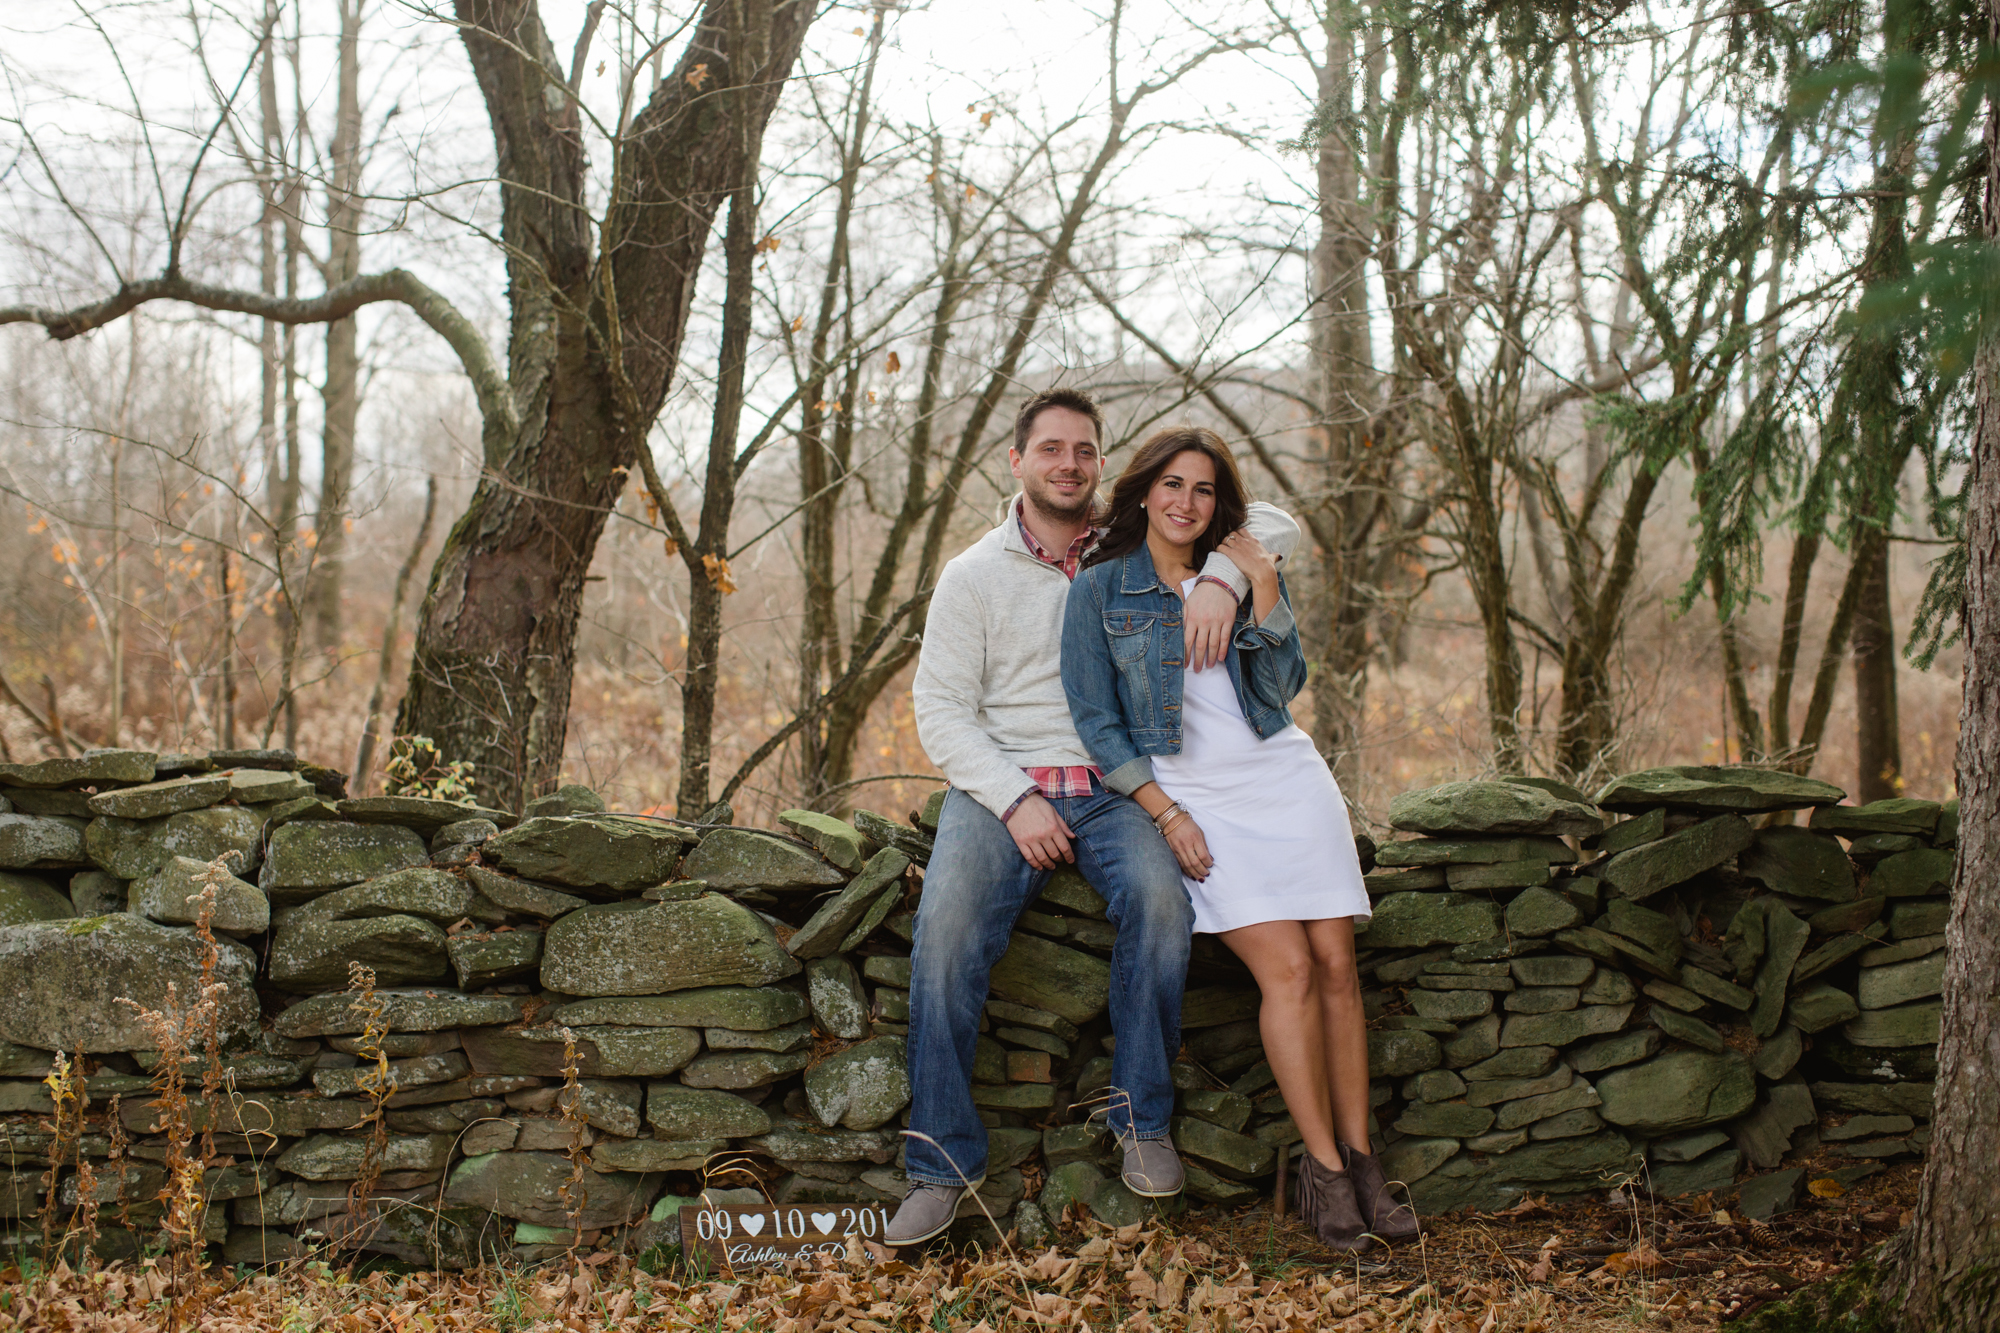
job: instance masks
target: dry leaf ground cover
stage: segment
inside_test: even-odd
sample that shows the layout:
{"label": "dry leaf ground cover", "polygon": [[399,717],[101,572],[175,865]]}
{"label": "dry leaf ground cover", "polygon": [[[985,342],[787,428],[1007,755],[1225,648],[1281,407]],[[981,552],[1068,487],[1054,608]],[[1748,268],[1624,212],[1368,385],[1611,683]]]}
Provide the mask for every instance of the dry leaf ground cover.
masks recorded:
{"label": "dry leaf ground cover", "polygon": [[1072,1218],[1054,1248],[1025,1253],[1003,1245],[891,1257],[860,1252],[780,1269],[703,1277],[680,1269],[648,1274],[628,1256],[608,1251],[531,1268],[452,1274],[337,1270],[318,1260],[261,1272],[212,1268],[178,1292],[162,1264],[0,1271],[0,1330],[279,1330],[283,1333],[608,1333],[667,1328],[742,1333],[988,1333],[1069,1328],[1140,1333],[1300,1333],[1305,1330],[1417,1333],[1563,1333],[1635,1328],[1712,1329],[1851,1264],[1902,1223],[1920,1168],[1907,1165],[1877,1176],[1839,1197],[1809,1197],[1768,1224],[1747,1222],[1709,1198],[1663,1202],[1621,1192],[1555,1208],[1532,1198],[1506,1213],[1440,1219],[1425,1242],[1382,1260],[1336,1264],[1305,1228],[1260,1206],[1227,1213],[1212,1209],[1114,1231]]}

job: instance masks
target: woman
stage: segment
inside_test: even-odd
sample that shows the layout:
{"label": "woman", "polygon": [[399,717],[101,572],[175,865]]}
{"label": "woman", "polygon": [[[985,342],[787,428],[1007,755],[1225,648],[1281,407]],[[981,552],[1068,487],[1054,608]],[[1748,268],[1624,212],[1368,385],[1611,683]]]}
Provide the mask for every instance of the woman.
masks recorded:
{"label": "woman", "polygon": [[[1396,1203],[1368,1144],[1368,1054],[1354,948],[1354,925],[1371,913],[1343,799],[1325,762],[1286,710],[1307,676],[1299,636],[1275,560],[1243,527],[1247,504],[1233,456],[1217,434],[1184,426],[1161,431],[1145,442],[1113,487],[1106,530],[1068,593],[1061,670],[1077,733],[1103,770],[1105,787],[1132,795],[1153,818],[1180,862],[1196,912],[1195,931],[1217,934],[1252,970],[1262,993],[1260,1024],[1267,1058],[1306,1147],[1298,1173],[1299,1213],[1337,1251],[1360,1252],[1375,1238],[1394,1243],[1418,1234],[1413,1210]],[[1181,605],[1213,549],[1228,555],[1251,582],[1223,669],[1184,673]]]}

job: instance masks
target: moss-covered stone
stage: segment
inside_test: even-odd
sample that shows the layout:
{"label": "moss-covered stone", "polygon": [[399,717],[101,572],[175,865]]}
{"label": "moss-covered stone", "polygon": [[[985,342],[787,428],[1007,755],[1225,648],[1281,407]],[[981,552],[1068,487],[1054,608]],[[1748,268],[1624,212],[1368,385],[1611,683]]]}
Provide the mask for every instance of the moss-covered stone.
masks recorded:
{"label": "moss-covered stone", "polygon": [[793,956],[802,959],[818,958],[836,951],[849,933],[890,886],[899,882],[911,863],[905,854],[893,848],[886,848],[871,857],[857,875],[839,892],[827,899],[807,922],[785,944]]}
{"label": "moss-covered stone", "polygon": [[780,945],[768,922],[744,906],[716,893],[694,900],[659,903],[627,902],[594,906],[569,913],[551,925],[545,936],[542,985],[561,993],[582,996],[646,995],[717,985],[759,986],[798,973],[801,965]]}
{"label": "moss-covered stone", "polygon": [[274,933],[268,965],[272,983],[284,989],[300,992],[338,989],[349,985],[351,962],[372,968],[378,985],[399,986],[418,981],[441,979],[451,973],[445,935],[436,924],[416,917],[397,915],[337,921],[295,915],[283,921]]}
{"label": "moss-covered stone", "polygon": [[[175,857],[153,875],[132,885],[129,890],[130,909],[154,921],[171,925],[190,925],[196,921],[208,866],[191,858]],[[269,901],[259,888],[224,872],[217,883],[211,927],[222,932],[259,934],[269,928],[271,916]]]}
{"label": "moss-covered stone", "polygon": [[1756,1099],[1757,1081],[1750,1060],[1733,1051],[1718,1053],[1699,1050],[1672,1050],[1644,1063],[1610,1070],[1595,1080],[1602,1103],[1600,1114],[1608,1121],[1643,1135],[1660,1135],[1729,1120],[1750,1109]]}
{"label": "moss-covered stone", "polygon": [[1484,897],[1458,893],[1410,893],[1391,894],[1375,904],[1373,917],[1358,935],[1368,948],[1422,948],[1490,939],[1502,932],[1502,907]]}
{"label": "moss-covered stone", "polygon": [[502,981],[537,974],[543,947],[543,931],[526,929],[480,933],[464,933],[447,937],[448,957],[461,989],[473,990]]}
{"label": "moss-covered stone", "polygon": [[[171,1011],[198,991],[207,947],[192,931],[159,926],[131,914],[0,927],[0,973],[8,982],[0,991],[0,1039],[40,1049],[95,1053],[152,1049],[160,1044],[138,1021],[133,1005],[118,1002],[127,998],[144,1010]],[[219,997],[219,1030],[225,1044],[256,1032],[258,1017],[254,955],[225,940],[219,945],[215,980],[224,987]],[[176,987],[177,999],[169,1000],[168,984]]]}
{"label": "moss-covered stone", "polygon": [[719,890],[760,889],[780,891],[827,888],[846,883],[848,875],[827,861],[811,847],[774,834],[739,828],[722,828],[706,834],[685,861],[682,872],[686,877],[702,879]]}
{"label": "moss-covered stone", "polygon": [[1609,895],[1641,901],[1728,861],[1751,845],[1752,831],[1747,821],[1735,814],[1723,814],[1611,857],[1598,874]]}
{"label": "moss-covered stone", "polygon": [[1658,806],[1669,806],[1703,813],[1754,812],[1836,804],[1846,793],[1830,784],[1776,769],[1741,766],[1684,766],[1651,769],[1615,777],[1595,795],[1595,804],[1608,809],[1643,810]]}
{"label": "moss-covered stone", "polygon": [[105,749],[89,751],[80,756],[56,758],[28,764],[0,763],[0,787],[59,789],[114,784],[139,784],[153,781],[158,756],[150,751]]}
{"label": "moss-covered stone", "polygon": [[1087,1023],[1106,1011],[1111,970],[1107,961],[1024,932],[1015,932],[1007,952],[991,972],[990,985],[993,992],[1003,998],[1057,1014],[1075,1024]]}
{"label": "moss-covered stone", "polygon": [[[499,1152],[464,1159],[452,1172],[445,1194],[446,1203],[482,1209],[521,1221],[549,1227],[569,1227],[573,1219],[562,1193],[570,1175],[570,1164],[562,1154],[550,1152]],[[660,1190],[661,1176],[611,1171],[591,1176],[587,1197],[574,1223],[592,1230],[642,1220],[653,1197]]]}
{"label": "moss-covered stone", "polygon": [[313,821],[288,824],[273,833],[258,884],[275,904],[305,903],[326,892],[428,863],[428,854],[423,838],[408,828]]}
{"label": "moss-covered stone", "polygon": [[[607,815],[570,818],[536,818],[525,821],[482,846],[482,857],[491,864],[527,879],[568,887],[593,889],[612,894],[630,894],[672,880],[692,831],[678,825]],[[689,877],[708,878],[690,870]]]}
{"label": "moss-covered stone", "polygon": [[717,1027],[756,1032],[797,1022],[810,1012],[805,992],[795,986],[714,986],[684,990],[664,995],[605,998],[577,1001],[559,1006],[554,1012],[554,1022],[573,1026],[608,1025],[706,1028]]}
{"label": "moss-covered stone", "polygon": [[162,818],[183,811],[205,808],[220,803],[231,795],[228,775],[214,774],[170,779],[101,793],[88,798],[88,808],[92,814],[134,819]]}
{"label": "moss-covered stone", "polygon": [[880,1036],[847,1047],[808,1069],[804,1078],[807,1101],[815,1117],[824,1125],[866,1131],[884,1125],[910,1102],[911,1088],[906,1068],[905,1041],[899,1036]]}
{"label": "moss-covered stone", "polygon": [[[385,988],[374,993],[389,1032],[424,1033],[520,1022],[525,1000],[518,996],[473,996],[446,989],[424,987],[408,989]],[[353,997],[342,992],[311,997],[279,1013],[273,1023],[278,1033],[290,1039],[362,1033],[366,1016],[353,1007]]]}
{"label": "moss-covered stone", "polygon": [[43,816],[0,812],[0,868],[18,870],[79,868],[88,865],[84,821],[64,816]]}
{"label": "moss-covered stone", "polygon": [[1403,793],[1390,803],[1389,823],[1397,829],[1436,835],[1488,834],[1511,835],[1589,835],[1602,829],[1602,820],[1590,807],[1561,799],[1548,791],[1502,782],[1451,782],[1435,787]]}
{"label": "moss-covered stone", "polygon": [[1858,894],[1853,866],[1839,840],[1831,834],[1783,824],[1756,832],[1751,847],[1739,857],[1739,869],[1745,876],[1762,881],[1773,892],[1837,903],[1851,902]]}
{"label": "moss-covered stone", "polygon": [[0,872],[0,927],[36,922],[70,919],[77,915],[72,900],[45,880],[32,875]]}

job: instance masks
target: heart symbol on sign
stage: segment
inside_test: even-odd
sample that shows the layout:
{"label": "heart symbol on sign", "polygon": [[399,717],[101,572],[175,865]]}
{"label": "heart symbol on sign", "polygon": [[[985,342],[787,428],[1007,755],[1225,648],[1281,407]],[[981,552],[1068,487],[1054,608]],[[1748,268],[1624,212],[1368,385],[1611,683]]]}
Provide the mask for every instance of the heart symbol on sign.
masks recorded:
{"label": "heart symbol on sign", "polygon": [[762,1215],[749,1215],[739,1214],[738,1219],[747,1233],[753,1236],[759,1235],[764,1227],[766,1220]]}
{"label": "heart symbol on sign", "polygon": [[831,1234],[837,1221],[837,1214],[833,1212],[813,1212],[810,1219],[816,1231],[825,1234]]}

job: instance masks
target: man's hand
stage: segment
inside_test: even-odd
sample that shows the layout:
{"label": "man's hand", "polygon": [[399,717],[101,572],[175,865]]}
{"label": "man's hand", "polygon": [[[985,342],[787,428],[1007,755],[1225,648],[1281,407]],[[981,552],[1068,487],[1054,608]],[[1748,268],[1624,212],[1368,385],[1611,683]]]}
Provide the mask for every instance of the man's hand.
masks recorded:
{"label": "man's hand", "polygon": [[1199,671],[1219,664],[1225,660],[1238,608],[1238,602],[1227,589],[1212,582],[1200,582],[1187,598],[1183,615],[1185,661],[1188,668]]}
{"label": "man's hand", "polygon": [[1006,821],[1008,829],[1025,859],[1038,870],[1052,869],[1064,862],[1075,862],[1071,842],[1073,833],[1044,796],[1037,792],[1027,796]]}

